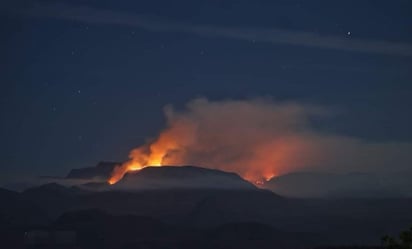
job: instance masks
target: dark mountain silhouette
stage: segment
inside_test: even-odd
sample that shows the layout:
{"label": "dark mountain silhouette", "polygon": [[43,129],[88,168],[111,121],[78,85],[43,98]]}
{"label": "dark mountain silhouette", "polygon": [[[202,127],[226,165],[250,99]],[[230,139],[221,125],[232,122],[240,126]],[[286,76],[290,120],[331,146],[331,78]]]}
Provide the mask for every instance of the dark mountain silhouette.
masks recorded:
{"label": "dark mountain silhouette", "polygon": [[55,196],[56,198],[63,197],[61,198],[65,198],[68,196],[75,196],[73,195],[84,193],[84,191],[83,190],[79,188],[74,186],[72,187],[66,187],[62,185],[55,183],[49,183],[39,186],[30,188],[22,192],[22,195],[25,196],[32,198],[41,199],[45,197],[49,198],[51,196]]}
{"label": "dark mountain silhouette", "polygon": [[[126,175],[124,179],[114,186],[103,183],[92,182],[81,186],[67,187],[54,183],[31,188],[21,193],[0,189],[0,223],[6,231],[15,231],[9,228],[17,227],[16,234],[27,228],[46,223],[53,229],[75,229],[81,236],[85,248],[114,248],[136,248],[145,246],[152,248],[268,248],[267,245],[278,245],[284,248],[298,248],[302,245],[378,244],[381,235],[392,234],[412,224],[412,199],[404,198],[366,198],[298,199],[283,197],[271,191],[257,188],[236,174],[190,166],[169,166],[165,167],[150,167]],[[316,175],[319,179],[302,175],[288,175],[299,183],[326,185],[333,183],[340,187],[339,178],[330,174]],[[375,184],[373,179],[368,181],[368,175],[351,175],[353,186],[364,182],[371,185]],[[116,241],[121,241],[121,246],[115,246]]]}
{"label": "dark mountain silhouette", "polygon": [[32,182],[28,181],[19,181],[15,182],[10,182],[3,185],[2,187],[8,190],[19,192],[23,191],[29,188],[36,186],[36,184]]}
{"label": "dark mountain silhouette", "polygon": [[85,210],[73,211],[62,214],[53,224],[53,228],[56,229],[73,230],[77,232],[78,242],[82,247],[89,248],[122,248],[133,245],[140,246],[148,240],[152,240],[157,237],[160,239],[165,232],[167,232],[166,227],[163,223],[149,217],[136,216],[132,215],[121,215],[113,216],[99,209],[89,209]]}
{"label": "dark mountain silhouette", "polygon": [[152,189],[257,189],[254,185],[234,173],[230,173],[222,171],[192,166],[165,166],[163,167],[146,167],[139,171],[127,173],[119,182],[111,188],[116,189],[143,190]]}
{"label": "dark mountain silhouette", "polygon": [[[317,197],[328,198],[385,198],[406,197],[411,195],[407,191],[412,189],[412,184],[408,182],[405,178],[405,174],[389,174],[382,175],[367,173],[359,173],[339,174],[316,172],[296,172],[276,177],[265,183],[264,187],[282,195],[292,197],[317,198]],[[406,176],[412,176],[411,174],[406,174]]]}
{"label": "dark mountain silhouette", "polygon": [[243,222],[239,223],[228,223],[209,230],[208,233],[208,239],[210,244],[215,248],[274,248],[274,244],[276,248],[307,248],[309,245],[316,244],[315,240],[318,239],[313,234],[297,233],[286,232],[276,229],[272,226],[266,224],[254,222]]}
{"label": "dark mountain silhouette", "polygon": [[73,179],[99,179],[106,180],[110,177],[112,172],[115,167],[121,164],[122,163],[116,162],[99,162],[96,166],[92,167],[73,169],[69,172],[66,178]]}
{"label": "dark mountain silhouette", "polygon": [[102,181],[98,182],[89,182],[79,185],[77,185],[77,187],[84,190],[93,191],[106,191],[110,190],[111,186],[110,185],[107,181]]}
{"label": "dark mountain silhouette", "polygon": [[138,190],[161,189],[249,189],[256,189],[256,187],[236,174],[217,170],[209,169],[193,166],[175,166],[153,167],[147,167],[135,172],[129,172],[116,184],[111,186],[106,183],[107,179],[110,177],[113,170],[120,163],[110,162],[100,162],[97,166],[88,168],[78,169],[72,169],[65,179],[75,179],[90,180],[90,182],[82,183],[79,187],[86,190],[96,191],[119,190]]}
{"label": "dark mountain silhouette", "polygon": [[208,227],[221,225],[227,223],[243,221],[255,221],[271,223],[268,214],[277,215],[277,212],[283,210],[287,201],[283,198],[270,191],[262,190],[254,190],[250,191],[224,191],[206,193],[203,198],[196,203],[196,204],[186,216],[187,221],[191,226],[200,227]]}
{"label": "dark mountain silhouette", "polygon": [[41,186],[30,188],[26,190],[21,193],[21,197],[37,205],[42,207],[47,213],[48,217],[54,218],[61,213],[61,211],[74,206],[76,204],[78,195],[86,194],[86,192],[76,187],[67,187],[60,185],[56,183],[49,183]]}
{"label": "dark mountain silhouette", "polygon": [[17,226],[32,224],[41,224],[47,220],[47,215],[45,211],[38,205],[24,198],[20,193],[0,188],[0,227]]}
{"label": "dark mountain silhouette", "polygon": [[111,215],[98,209],[91,209],[65,213],[55,221],[52,227],[55,229],[68,229],[76,231],[78,236],[78,244],[87,248],[188,248],[273,248],[274,244],[283,248],[300,248],[311,243],[306,234],[300,234],[280,231],[269,225],[254,222],[240,223],[230,223],[220,226],[204,229],[188,228],[174,225],[166,224],[158,220],[147,217],[130,215]]}
{"label": "dark mountain silhouette", "polygon": [[[262,239],[275,243],[278,239],[281,246],[284,237],[286,241],[295,241],[298,233],[299,241],[312,243],[315,238],[316,245],[333,244],[377,244],[382,234],[393,234],[412,223],[412,199],[293,199],[281,197],[270,191],[257,189],[162,189],[139,191],[86,191],[75,187],[70,188],[54,184],[47,184],[21,193],[6,191],[0,191],[1,214],[0,219],[4,227],[28,226],[32,227],[35,222],[27,222],[26,218],[41,216],[41,212],[33,212],[37,208],[47,215],[45,221],[58,220],[53,224],[59,228],[78,229],[72,223],[79,224],[78,228],[85,232],[101,227],[107,229],[94,235],[120,232],[125,227],[131,227],[137,231],[144,228],[132,223],[147,224],[155,238],[144,241],[144,236],[139,237],[138,233],[125,233],[140,238],[130,242],[131,246],[137,243],[148,243],[155,248],[167,248],[164,243],[170,243],[177,246],[171,248],[237,248],[248,248],[258,245],[265,249],[265,244],[259,244]],[[222,239],[240,236],[241,245],[237,244],[233,241],[233,246],[224,243],[231,240]],[[75,212],[86,209],[92,210],[99,209],[104,213],[88,214]],[[121,240],[130,241],[118,233],[112,241]],[[130,217],[114,221],[110,216]],[[260,224],[256,225],[237,225],[224,227],[229,224]],[[207,246],[199,245],[196,241],[203,241]],[[131,216],[142,217],[147,218],[131,218]],[[9,219],[14,216],[20,219]],[[222,229],[211,232],[219,227]],[[5,208],[5,202],[10,207]],[[255,233],[262,233],[261,237]],[[150,234],[145,237],[150,238]]]}

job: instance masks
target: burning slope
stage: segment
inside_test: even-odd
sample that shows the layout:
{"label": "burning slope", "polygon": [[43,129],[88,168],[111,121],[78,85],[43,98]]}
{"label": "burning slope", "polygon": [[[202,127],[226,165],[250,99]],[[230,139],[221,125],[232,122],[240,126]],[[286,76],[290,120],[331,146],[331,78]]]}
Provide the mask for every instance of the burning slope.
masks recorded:
{"label": "burning slope", "polygon": [[[154,142],[147,145],[142,146],[132,150],[129,156],[130,160],[116,168],[113,172],[112,176],[109,180],[109,184],[113,184],[117,182],[129,171],[136,171],[148,166],[160,166],[164,165],[168,155],[173,152],[181,150],[183,147],[181,144],[181,140],[185,138],[184,134],[189,131],[189,127],[177,125],[177,127],[172,130],[168,130],[161,134],[158,139]],[[183,163],[183,161],[179,161],[179,165]]]}
{"label": "burning slope", "polygon": [[236,172],[246,179],[254,181],[259,181],[273,177],[284,167],[291,164],[291,160],[297,149],[302,146],[299,140],[289,134],[285,135],[285,131],[295,129],[303,123],[308,110],[294,104],[276,105],[264,100],[244,101],[210,102],[204,99],[198,99],[189,103],[185,112],[178,113],[169,108],[165,109],[168,124],[168,128],[161,133],[157,139],[150,143],[132,150],[129,156],[130,160],[116,168],[109,180],[109,184],[114,184],[122,178],[126,172],[138,170],[148,166],[177,165],[199,165],[205,167],[211,167],[226,171]]}
{"label": "burning slope", "polygon": [[134,172],[129,172],[117,183],[110,189],[123,190],[142,190],[181,189],[219,189],[256,190],[255,186],[234,173],[230,173],[218,170],[204,168],[193,166],[180,166],[152,167],[150,166]]}
{"label": "burning slope", "polygon": [[129,171],[136,171],[148,166],[162,166],[163,158],[165,154],[161,153],[152,153],[151,150],[149,152],[144,150],[144,148],[137,148],[132,151],[130,155],[130,160],[122,165],[115,168],[109,181],[110,184],[114,184],[120,180]]}
{"label": "burning slope", "polygon": [[165,109],[167,121],[167,128],[153,141],[132,150],[129,156],[129,161],[115,168],[108,183],[113,184],[120,180],[126,172],[138,170],[148,166],[179,165],[194,165],[236,173],[248,180],[256,183],[264,181],[276,175],[303,170],[363,171],[381,169],[386,169],[388,164],[408,168],[412,160],[410,153],[412,146],[407,143],[369,143],[360,139],[323,133],[311,128],[309,120],[329,113],[322,108],[302,105],[294,103],[275,103],[271,100],[259,99],[244,101],[209,101],[205,99],[197,99],[188,103],[185,109],[179,112],[169,107]]}

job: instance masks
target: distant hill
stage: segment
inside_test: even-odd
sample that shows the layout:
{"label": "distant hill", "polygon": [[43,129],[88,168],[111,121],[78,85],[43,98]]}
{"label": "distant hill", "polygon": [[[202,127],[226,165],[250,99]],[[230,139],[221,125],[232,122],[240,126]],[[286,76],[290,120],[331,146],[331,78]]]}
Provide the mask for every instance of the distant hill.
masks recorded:
{"label": "distant hill", "polygon": [[301,234],[281,231],[276,229],[269,225],[254,222],[244,223],[230,223],[220,226],[207,229],[199,229],[182,227],[174,225],[166,224],[158,220],[143,216],[125,215],[111,215],[98,209],[90,209],[65,213],[54,223],[53,227],[57,229],[70,229],[76,231],[78,236],[78,244],[85,248],[171,248],[234,248],[238,249],[249,248],[272,248],[275,243],[277,247],[286,248],[304,248],[311,243],[305,234]]}
{"label": "distant hill", "polygon": [[[56,224],[63,229],[78,228],[85,232],[86,240],[89,233],[103,228],[99,234],[94,234],[99,242],[100,234],[110,234],[114,231],[119,232],[112,241],[123,240],[122,226],[144,231],[144,226],[138,227],[146,222],[153,233],[149,234],[158,238],[170,232],[177,232],[159,240],[166,243],[174,241],[180,243],[189,243],[193,247],[177,246],[173,248],[200,248],[201,244],[193,243],[200,240],[213,243],[208,248],[241,248],[254,248],[255,244],[264,247],[271,244],[259,244],[259,241],[270,241],[281,244],[296,241],[296,235],[301,243],[305,237],[315,242],[329,245],[372,244],[379,243],[380,235],[393,234],[412,224],[412,199],[360,199],[293,199],[281,197],[268,190],[256,189],[157,189],[137,191],[87,191],[72,187],[66,187],[55,184],[48,184],[20,193],[0,190],[0,205],[1,209],[0,222],[4,227],[37,224],[28,220],[46,215],[49,221],[61,217]],[[104,213],[84,212],[72,213],[81,210],[94,210],[103,209]],[[152,218],[128,218],[129,215]],[[173,226],[167,229],[162,225],[157,222]],[[127,241],[135,243],[134,238],[127,237]],[[126,229],[127,235],[134,236],[132,232]],[[138,237],[139,231],[135,237],[145,240],[146,236]],[[189,236],[189,231],[200,231]],[[235,243],[235,237],[239,237],[239,244]],[[118,219],[110,216],[125,216]],[[225,238],[232,238],[231,242]],[[60,216],[67,212],[66,216]],[[221,227],[214,231],[215,227]]]}
{"label": "distant hill", "polygon": [[32,224],[40,224],[46,221],[46,213],[41,209],[40,205],[36,205],[35,203],[28,200],[23,197],[20,193],[0,188],[0,228],[6,226],[6,227],[12,225],[14,226]]}
{"label": "distant hill", "polygon": [[113,189],[132,190],[165,189],[247,189],[249,190],[257,188],[252,184],[234,173],[230,173],[222,171],[192,166],[165,166],[163,167],[147,167],[139,171],[127,173],[118,183],[113,186]]}
{"label": "distant hill", "polygon": [[[54,183],[46,184],[28,189],[21,193],[0,189],[0,227],[7,231],[14,227],[23,228],[53,220],[56,229],[77,229],[84,240],[86,248],[94,248],[87,246],[87,241],[97,242],[104,238],[116,248],[116,241],[126,242],[122,248],[128,248],[128,243],[151,248],[164,248],[171,244],[176,248],[237,248],[270,248],[274,245],[296,248],[302,245],[326,245],[378,244],[380,236],[387,234],[393,234],[412,224],[412,198],[384,198],[384,195],[350,198],[295,198],[283,197],[271,191],[258,188],[235,174],[192,166],[168,166],[166,167],[150,167],[128,174],[114,186],[105,183],[91,182],[81,186],[68,187]],[[345,196],[341,193],[354,193],[362,186],[368,191],[373,190],[376,185],[383,187],[395,184],[409,184],[408,178],[384,178],[367,174],[356,173],[344,175],[308,172],[291,174],[272,179],[268,184],[273,184],[280,193],[304,193],[312,195],[320,192],[324,195]],[[15,238],[22,238],[20,232]],[[96,248],[103,248],[99,244]]]}
{"label": "distant hill", "polygon": [[71,179],[99,179],[106,180],[110,177],[113,170],[116,166],[122,164],[118,162],[99,162],[96,166],[92,167],[80,168],[71,170],[66,177],[66,178]]}
{"label": "distant hill", "polygon": [[22,198],[43,207],[51,217],[56,217],[63,213],[71,210],[99,208],[115,214],[131,214],[156,217],[172,222],[182,223],[182,222],[196,226],[205,226],[221,224],[225,222],[243,220],[248,221],[256,218],[265,219],[264,213],[271,210],[276,210],[276,206],[284,199],[269,191],[255,188],[249,189],[187,188],[167,188],[151,189],[135,191],[127,191],[116,189],[104,191],[90,191],[75,187],[66,187],[53,183],[29,189],[20,194]]}
{"label": "distant hill", "polygon": [[29,196],[37,198],[41,198],[42,196],[46,196],[53,195],[57,197],[64,197],[70,195],[74,195],[79,193],[83,193],[84,192],[80,189],[76,187],[66,187],[57,183],[48,183],[46,184],[30,188],[22,192],[22,195],[27,196]]}
{"label": "distant hill", "polygon": [[406,197],[411,196],[412,185],[410,181],[411,174],[383,174],[361,173],[352,173],[344,174],[317,172],[296,172],[276,177],[265,183],[264,187],[284,196],[292,197],[315,198],[321,197],[324,198],[373,198]]}
{"label": "distant hill", "polygon": [[20,194],[21,198],[42,207],[47,213],[49,217],[54,217],[60,214],[62,210],[66,210],[66,208],[73,207],[77,202],[76,198],[80,195],[88,193],[76,187],[66,187],[62,185],[55,183],[49,183],[43,185],[27,189]]}

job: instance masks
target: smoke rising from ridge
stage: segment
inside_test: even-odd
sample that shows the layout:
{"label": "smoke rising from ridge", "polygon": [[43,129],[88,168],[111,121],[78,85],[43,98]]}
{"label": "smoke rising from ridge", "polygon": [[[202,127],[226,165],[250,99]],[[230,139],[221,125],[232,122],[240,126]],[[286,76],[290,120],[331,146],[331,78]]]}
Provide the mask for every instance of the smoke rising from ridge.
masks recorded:
{"label": "smoke rising from ridge", "polygon": [[184,110],[178,111],[169,106],[164,109],[167,120],[167,127],[153,142],[139,147],[131,151],[129,161],[114,171],[112,182],[120,180],[124,173],[130,170],[136,170],[149,165],[161,166],[166,165],[194,165],[234,172],[251,181],[256,181],[270,178],[276,175],[301,170],[354,171],[384,170],[393,167],[400,169],[405,169],[411,164],[412,158],[409,154],[412,150],[412,145],[408,143],[369,143],[358,138],[327,134],[314,129],[310,122],[311,117],[328,116],[329,110],[316,106],[309,106],[296,103],[278,103],[268,99],[210,101],[200,98],[189,102]]}

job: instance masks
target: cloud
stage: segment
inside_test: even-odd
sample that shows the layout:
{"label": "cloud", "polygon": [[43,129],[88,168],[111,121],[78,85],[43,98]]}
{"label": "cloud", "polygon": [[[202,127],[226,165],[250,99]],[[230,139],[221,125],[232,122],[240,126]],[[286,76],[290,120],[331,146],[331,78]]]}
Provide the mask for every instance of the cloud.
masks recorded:
{"label": "cloud", "polygon": [[246,28],[203,25],[192,24],[159,18],[125,13],[87,7],[59,3],[57,4],[41,4],[18,11],[21,13],[37,17],[50,17],[87,23],[96,24],[106,24],[136,27],[151,31],[160,32],[179,32],[202,36],[226,38],[240,40],[266,42],[276,44],[286,44],[300,46],[358,52],[387,55],[406,56],[412,56],[412,44],[399,42],[361,39],[330,35],[326,35],[310,32],[291,30],[256,28]]}

